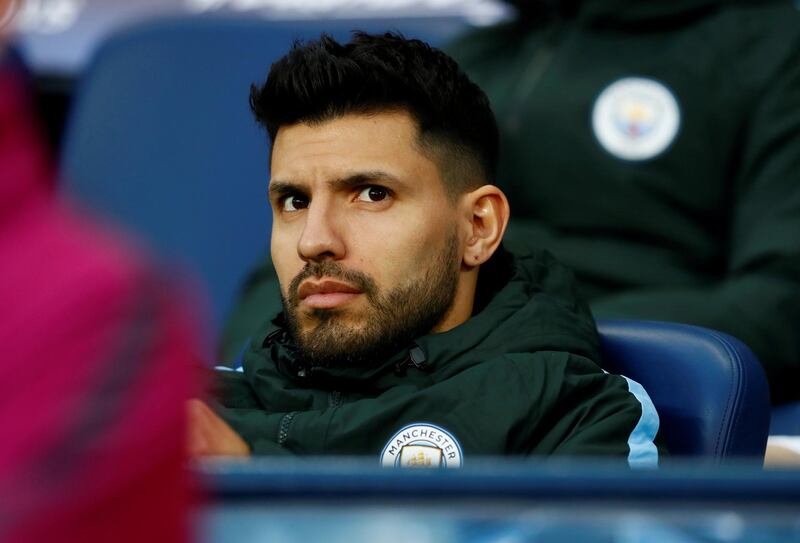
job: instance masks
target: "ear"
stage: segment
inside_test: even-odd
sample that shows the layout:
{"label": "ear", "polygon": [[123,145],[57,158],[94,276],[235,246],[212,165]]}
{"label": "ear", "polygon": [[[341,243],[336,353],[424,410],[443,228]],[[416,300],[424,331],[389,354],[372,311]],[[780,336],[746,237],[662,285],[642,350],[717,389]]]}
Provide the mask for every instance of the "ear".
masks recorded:
{"label": "ear", "polygon": [[510,209],[507,198],[499,188],[493,185],[485,185],[465,195],[462,200],[464,213],[469,222],[470,232],[463,255],[463,264],[468,267],[476,267],[488,261],[502,241],[508,222],[510,214]]}

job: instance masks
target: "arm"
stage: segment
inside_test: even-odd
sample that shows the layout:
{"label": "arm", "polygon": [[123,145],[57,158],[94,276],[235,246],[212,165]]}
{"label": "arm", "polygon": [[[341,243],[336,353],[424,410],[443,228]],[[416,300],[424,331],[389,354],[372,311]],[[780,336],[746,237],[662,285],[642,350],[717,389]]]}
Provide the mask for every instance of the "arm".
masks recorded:
{"label": "arm", "polygon": [[290,454],[288,450],[277,444],[278,427],[284,415],[268,413],[258,399],[244,373],[237,371],[214,371],[210,396],[217,400],[212,402],[214,409],[199,399],[193,399],[187,402],[188,431],[187,438],[188,449],[190,457],[215,456],[227,456],[242,457],[254,455]]}
{"label": "arm", "polygon": [[[528,454],[602,458],[625,458],[630,468],[657,467],[661,456],[664,452],[659,433],[659,421],[657,413],[646,391],[637,383],[624,377],[605,373],[591,359],[564,352],[540,352],[533,355],[513,355],[521,380],[527,382],[532,403],[540,413],[529,422],[533,427]],[[546,368],[545,383],[541,384],[542,376],[535,366]]]}
{"label": "arm", "polygon": [[251,454],[250,448],[244,440],[221,418],[217,415],[203,402],[197,399],[188,400],[187,407],[188,439],[188,450],[190,457],[217,456],[243,457]]}

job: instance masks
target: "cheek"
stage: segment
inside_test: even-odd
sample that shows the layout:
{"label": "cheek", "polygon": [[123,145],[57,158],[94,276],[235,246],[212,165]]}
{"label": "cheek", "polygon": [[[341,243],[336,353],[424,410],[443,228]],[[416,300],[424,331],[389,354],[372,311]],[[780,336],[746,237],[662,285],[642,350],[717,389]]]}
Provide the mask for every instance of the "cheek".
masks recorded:
{"label": "cheek", "polygon": [[282,234],[273,230],[270,246],[271,259],[277,275],[281,287],[285,294],[289,284],[294,277],[302,270],[304,264],[297,254],[296,245],[296,241],[286,234]]}
{"label": "cheek", "polygon": [[452,222],[441,220],[441,213],[439,217],[427,217],[421,216],[409,217],[401,221],[374,222],[370,225],[360,228],[360,246],[352,261],[353,266],[369,274],[383,287],[392,287],[418,278],[439,255],[442,250],[445,239],[450,232]]}

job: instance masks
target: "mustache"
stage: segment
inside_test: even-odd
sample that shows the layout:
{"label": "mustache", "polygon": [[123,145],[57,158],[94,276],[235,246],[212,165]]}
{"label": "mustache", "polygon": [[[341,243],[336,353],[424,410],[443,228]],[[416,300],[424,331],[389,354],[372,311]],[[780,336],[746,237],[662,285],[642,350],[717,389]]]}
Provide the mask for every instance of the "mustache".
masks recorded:
{"label": "mustache", "polygon": [[328,277],[340,280],[354,286],[366,295],[368,300],[372,301],[375,299],[378,290],[375,282],[370,276],[365,273],[348,269],[337,262],[326,260],[317,262],[308,262],[297,276],[294,277],[290,283],[288,291],[289,297],[289,301],[292,307],[296,307],[299,303],[299,297],[298,293],[300,284],[306,279],[314,277]]}

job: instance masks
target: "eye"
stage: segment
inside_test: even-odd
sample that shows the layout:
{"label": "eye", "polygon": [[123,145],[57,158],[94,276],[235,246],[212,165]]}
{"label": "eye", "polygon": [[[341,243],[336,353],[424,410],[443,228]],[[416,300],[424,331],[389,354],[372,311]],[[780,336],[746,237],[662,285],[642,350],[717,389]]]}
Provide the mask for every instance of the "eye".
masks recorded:
{"label": "eye", "polygon": [[302,195],[289,195],[284,198],[282,205],[283,211],[292,212],[307,208],[309,203],[308,198]]}
{"label": "eye", "polygon": [[386,199],[389,195],[389,190],[383,187],[371,185],[364,188],[359,192],[357,199],[364,202],[378,202]]}

